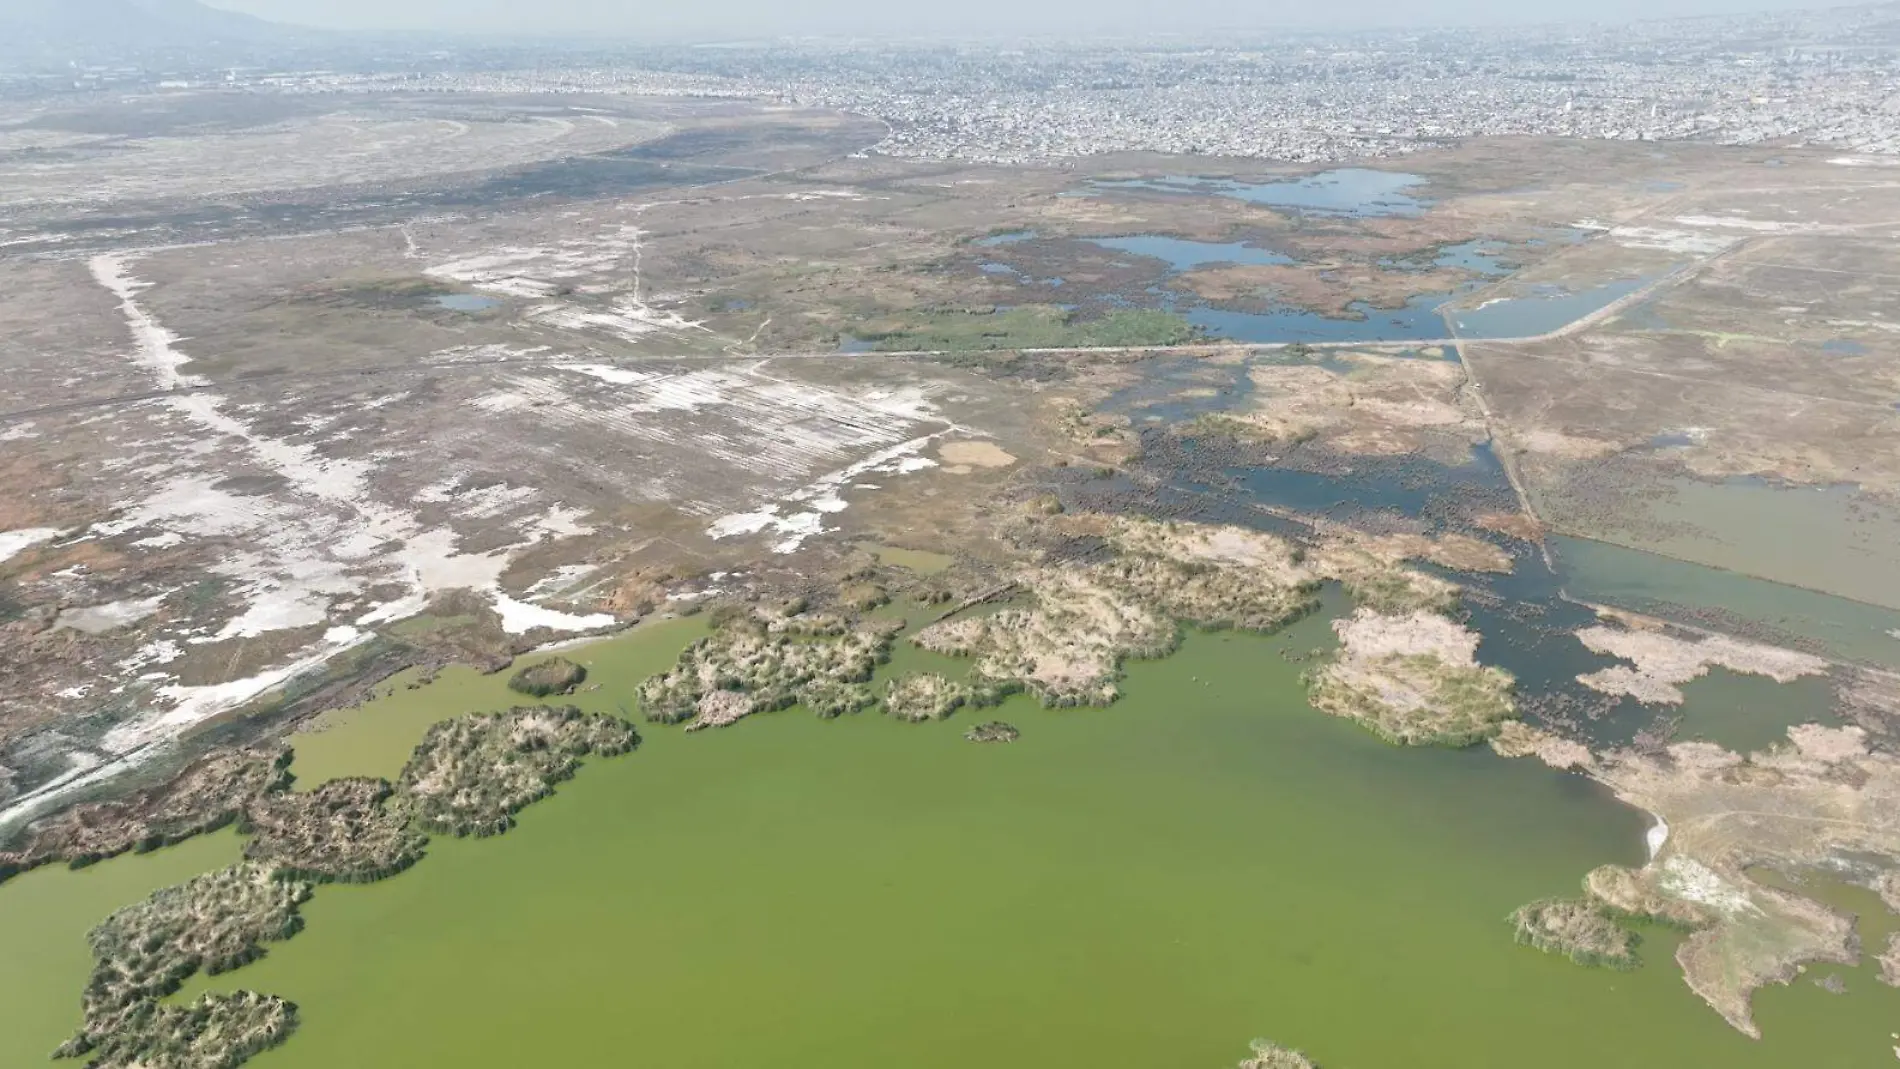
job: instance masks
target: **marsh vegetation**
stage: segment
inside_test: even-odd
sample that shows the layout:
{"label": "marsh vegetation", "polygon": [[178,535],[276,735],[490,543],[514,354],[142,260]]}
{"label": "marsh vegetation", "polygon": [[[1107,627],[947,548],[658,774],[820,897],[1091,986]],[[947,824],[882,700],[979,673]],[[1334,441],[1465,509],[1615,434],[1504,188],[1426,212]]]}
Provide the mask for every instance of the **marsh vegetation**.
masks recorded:
{"label": "marsh vegetation", "polygon": [[565,658],[553,657],[519,669],[510,679],[508,685],[511,690],[536,698],[571,694],[586,678],[586,668]]}
{"label": "marsh vegetation", "polygon": [[292,878],[320,882],[366,883],[399,873],[421,857],[427,839],[413,828],[404,804],[388,805],[395,788],[384,779],[344,778],[323,783],[311,791],[277,791],[259,797],[247,807],[239,827],[250,836],[245,843],[245,856]]}
{"label": "marsh vegetation", "polygon": [[1300,1051],[1284,1047],[1264,1039],[1254,1039],[1250,1045],[1250,1055],[1239,1064],[1238,1069],[1320,1069],[1317,1064]]}
{"label": "marsh vegetation", "polygon": [[613,756],[631,751],[640,741],[632,725],[616,717],[584,713],[572,706],[519,708],[506,712],[471,715],[432,726],[404,769],[400,783],[403,804],[423,829],[460,836],[498,835],[512,827],[514,813],[551,793],[557,783],[573,775],[582,756]]}
{"label": "marsh vegetation", "polygon": [[1012,725],[1001,721],[990,721],[971,727],[964,735],[966,740],[979,743],[1008,743],[1017,741],[1020,737],[1020,731]]}
{"label": "marsh vegetation", "polygon": [[1513,678],[1504,670],[1476,663],[1477,633],[1443,617],[1419,609],[1406,616],[1389,616],[1361,608],[1350,618],[1334,622],[1341,648],[1331,661],[1307,675],[1310,700],[1320,711],[1358,721],[1380,737],[1396,745],[1469,746],[1493,737],[1516,713]]}
{"label": "marsh vegetation", "polygon": [[83,996],[84,1018],[80,1031],[57,1051],[60,1057],[90,1057],[95,1064],[114,1066],[171,1065],[229,1066],[285,1037],[294,1023],[295,1009],[280,1000],[248,994],[209,998],[184,1009],[159,1002],[197,973],[218,974],[243,966],[263,955],[265,943],[289,938],[302,927],[298,908],[310,896],[311,884],[280,877],[267,866],[247,862],[164,890],[109,917],[89,935],[95,966]]}
{"label": "marsh vegetation", "polygon": [[964,706],[977,703],[979,693],[968,685],[957,683],[938,673],[913,673],[896,677],[889,682],[884,692],[883,703],[886,713],[897,719],[910,722],[919,722],[945,719]]}
{"label": "marsh vegetation", "polygon": [[876,668],[886,661],[899,623],[876,621],[853,625],[834,617],[803,613],[768,615],[745,609],[716,620],[714,632],[685,649],[672,671],[649,678],[638,687],[639,704],[647,719],[666,724],[686,724],[688,731],[726,726],[754,713],[784,709],[801,702],[826,719],[867,708],[876,701],[866,686]]}
{"label": "marsh vegetation", "polygon": [[1199,331],[1184,318],[1171,312],[1143,309],[1115,309],[1093,317],[1048,305],[1029,305],[1012,308],[974,311],[948,310],[909,313],[851,328],[853,336],[871,343],[878,350],[916,352],[1160,346],[1181,344],[1195,339]]}
{"label": "marsh vegetation", "polygon": [[131,851],[150,851],[225,826],[238,819],[251,801],[288,784],[288,750],[226,749],[208,753],[165,782],[120,799],[73,806],[29,828],[18,851],[0,851],[0,880],[47,862],[65,862],[78,868]]}
{"label": "marsh vegetation", "polygon": [[1638,959],[1635,950],[1638,940],[1635,934],[1618,923],[1594,902],[1584,899],[1548,899],[1521,907],[1510,916],[1518,942],[1551,953],[1562,954],[1578,964],[1619,969],[1635,968]]}

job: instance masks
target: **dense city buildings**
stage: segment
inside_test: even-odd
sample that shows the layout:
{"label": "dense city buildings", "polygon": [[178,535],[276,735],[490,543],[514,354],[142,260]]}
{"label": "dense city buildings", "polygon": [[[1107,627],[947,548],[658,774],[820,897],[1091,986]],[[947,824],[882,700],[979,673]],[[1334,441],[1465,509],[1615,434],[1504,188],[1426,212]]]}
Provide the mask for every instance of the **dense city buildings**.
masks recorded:
{"label": "dense city buildings", "polygon": [[277,92],[479,91],[724,96],[836,108],[878,117],[891,129],[876,151],[890,155],[1016,163],[1134,150],[1311,161],[1397,155],[1452,139],[1486,135],[1546,135],[1614,139],[1691,139],[1723,143],[1825,144],[1860,153],[1900,152],[1900,18],[1884,5],[1808,13],[1676,20],[1623,25],[1329,34],[1252,32],[1219,40],[975,41],[960,44],[805,40],[620,47],[468,43],[450,50],[420,43],[311,38],[186,50],[81,63],[44,50],[4,85],[13,94],[213,85]]}

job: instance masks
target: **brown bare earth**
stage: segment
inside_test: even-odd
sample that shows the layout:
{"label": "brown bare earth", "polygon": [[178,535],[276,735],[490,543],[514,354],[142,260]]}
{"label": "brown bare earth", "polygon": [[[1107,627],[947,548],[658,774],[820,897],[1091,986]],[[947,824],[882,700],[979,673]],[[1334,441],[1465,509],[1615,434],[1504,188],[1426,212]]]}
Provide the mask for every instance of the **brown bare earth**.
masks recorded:
{"label": "brown bare earth", "polygon": [[1006,468],[1016,463],[1018,459],[989,441],[957,441],[944,443],[939,449],[938,454],[953,472],[960,468]]}
{"label": "brown bare earth", "polygon": [[[240,174],[140,168],[85,176],[128,220],[110,235],[14,246],[0,262],[0,345],[14,374],[0,389],[0,470],[12,488],[0,533],[56,528],[66,535],[0,561],[0,761],[12,795],[0,823],[75,800],[56,782],[67,750],[119,773],[180,726],[256,708],[286,681],[347,662],[430,664],[465,656],[489,665],[542,642],[633,622],[719,574],[815,571],[851,538],[1006,561],[987,511],[1049,462],[1117,468],[1140,452],[1141,426],[1100,402],[1147,375],[1142,344],[1097,354],[1016,353],[1012,338],[948,338],[939,356],[894,359],[840,351],[865,324],[1072,302],[1077,321],[1035,341],[1056,348],[1150,291],[1336,311],[1355,300],[1383,307],[1472,278],[1436,264],[1446,246],[1486,238],[1516,275],[1475,289],[1457,304],[1653,277],[1656,290],[1557,338],[1424,347],[1370,345],[1315,354],[1214,341],[1192,351],[1247,373],[1252,397],[1211,417],[1277,447],[1303,439],[1334,456],[1465,458],[1493,437],[1530,492],[1533,514],[1498,513],[1492,527],[1533,539],[1544,529],[1611,535],[1641,499],[1576,483],[1597,461],[1653,478],[1751,472],[1886,491],[1893,469],[1882,245],[1867,232],[1897,200],[1878,177],[1796,151],[1490,139],[1407,158],[1431,186],[1430,209],[1415,218],[1306,218],[1230,198],[1091,188],[1091,178],[1222,172],[1263,181],[1312,169],[1126,154],[1050,170],[864,156],[882,128],[830,112],[632,98],[585,104],[615,113],[531,149],[520,140],[520,101],[485,98],[452,158],[380,161],[377,179],[458,190],[471,146],[498,146],[483,165],[522,167],[569,152],[632,151],[660,137],[667,162],[646,189],[498,200],[462,217],[386,214],[374,184],[337,195],[356,223],[178,223],[208,187],[256,190],[334,170],[328,129],[301,111]],[[1282,268],[1213,267],[1185,273],[1087,240],[1141,234],[1249,244],[1293,258]],[[14,192],[12,225],[52,234],[73,209],[68,190],[34,182]],[[366,122],[429,126],[444,100],[400,95],[361,104]],[[1664,174],[1694,194],[1645,193],[1643,182]],[[416,614],[443,599],[473,602],[464,612]],[[440,304],[444,296],[493,302],[469,312]],[[1678,431],[1689,444],[1652,448],[1651,439]]]}
{"label": "brown bare earth", "polygon": [[1501,756],[1508,758],[1535,757],[1554,768],[1561,769],[1587,769],[1594,764],[1595,758],[1584,744],[1515,719],[1499,725],[1498,733],[1489,740],[1490,747]]}
{"label": "brown bare earth", "polygon": [[1486,436],[1481,410],[1459,392],[1465,375],[1455,362],[1347,351],[1333,355],[1349,367],[1345,372],[1305,363],[1265,364],[1251,368],[1255,400],[1251,406],[1204,419],[1199,426],[1269,443],[1294,444],[1314,441],[1340,453],[1388,456],[1422,453],[1459,463]]}

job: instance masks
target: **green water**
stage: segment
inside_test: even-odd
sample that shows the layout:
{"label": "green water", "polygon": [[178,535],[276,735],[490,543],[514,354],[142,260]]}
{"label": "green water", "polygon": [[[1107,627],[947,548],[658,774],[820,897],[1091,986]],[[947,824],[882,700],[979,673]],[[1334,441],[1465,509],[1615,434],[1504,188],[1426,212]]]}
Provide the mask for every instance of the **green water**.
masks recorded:
{"label": "green water", "polygon": [[869,548],[881,563],[901,567],[922,575],[933,575],[946,570],[955,562],[955,558],[948,555],[926,551],[885,545],[876,545]]}
{"label": "green water", "polygon": [[1839,725],[1839,716],[1833,711],[1832,683],[1824,676],[1805,677],[1783,685],[1765,677],[1740,674],[1721,667],[1712,667],[1706,676],[1683,685],[1684,703],[1658,713],[1679,717],[1676,739],[1709,741],[1739,753],[1756,753],[1788,741],[1787,728],[1798,724],[1815,723]]}
{"label": "green water", "polygon": [[61,866],[41,868],[0,885],[0,1067],[49,1066],[49,1054],[75,1031],[80,1021],[80,997],[93,963],[84,936],[95,924],[119,908],[137,902],[154,891],[230,864],[239,857],[239,841],[235,833],[227,832],[199,838],[154,854],[125,856],[78,871]]}
{"label": "green water", "polygon": [[[322,888],[306,909],[307,931],[236,974],[195,982],[190,991],[246,986],[297,1001],[304,1025],[287,1045],[254,1060],[259,1069],[616,1064],[957,1067],[1230,1067],[1256,1034],[1309,1049],[1331,1069],[1889,1066],[1900,992],[1859,984],[1840,997],[1805,983],[1759,996],[1760,1044],[1734,1033],[1688,991],[1669,962],[1670,936],[1651,937],[1648,967],[1630,974],[1588,970],[1513,944],[1503,915],[1533,897],[1571,893],[1592,865],[1640,862],[1643,820],[1582,779],[1483,752],[1399,751],[1305,706],[1295,665],[1276,652],[1324,644],[1327,621],[1317,617],[1282,639],[1195,635],[1173,659],[1133,666],[1122,702],[1108,710],[1046,711],[1018,701],[995,714],[1023,729],[1017,744],[979,747],[960,738],[972,717],[913,727],[872,715],[824,723],[796,710],[697,735],[653,729],[637,754],[594,762],[497,840],[437,841],[421,865],[382,884]],[[39,873],[0,888],[0,924],[60,953],[0,964],[0,1066],[37,1065],[72,1025],[85,972],[83,931],[116,903],[232,855],[229,836],[79,874]],[[394,773],[430,719],[514,702],[501,677],[451,669],[438,682],[335,716],[326,731],[297,738],[300,777]],[[603,685],[577,701],[608,712],[698,630],[687,620],[570,653]]]}

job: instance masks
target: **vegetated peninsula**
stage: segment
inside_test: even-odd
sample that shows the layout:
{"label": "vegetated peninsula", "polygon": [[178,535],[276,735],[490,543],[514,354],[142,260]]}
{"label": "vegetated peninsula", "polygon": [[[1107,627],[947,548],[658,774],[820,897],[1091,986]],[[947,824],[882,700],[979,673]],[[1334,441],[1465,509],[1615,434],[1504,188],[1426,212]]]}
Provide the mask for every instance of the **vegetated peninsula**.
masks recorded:
{"label": "vegetated peninsula", "polygon": [[[226,973],[262,956],[267,943],[289,938],[303,928],[299,908],[322,882],[369,882],[397,874],[421,859],[429,830],[459,835],[494,835],[513,827],[513,813],[548,794],[575,771],[580,756],[626,754],[639,742],[635,728],[623,720],[562,707],[536,707],[467,716],[433,726],[394,785],[374,778],[332,780],[307,793],[289,792],[284,757],[249,755],[237,766],[269,768],[272,776],[221,774],[217,779],[270,789],[218,802],[238,809],[247,861],[164,890],[107,918],[88,937],[96,964],[85,992],[82,1029],[57,1052],[110,1069],[231,1069],[290,1036],[298,1021],[297,1006],[282,999],[247,991],[210,993],[183,1007],[162,1002],[193,975]],[[202,788],[203,775],[182,781]]]}
{"label": "vegetated peninsula", "polygon": [[76,805],[35,826],[19,851],[0,851],[0,882],[21,871],[56,861],[80,867],[127,852],[156,849],[226,825],[238,819],[252,800],[288,784],[289,751],[254,749],[212,751],[166,782],[134,793],[120,800]]}
{"label": "vegetated peninsula", "polygon": [[877,666],[886,661],[898,626],[878,621],[852,625],[834,615],[804,613],[802,604],[792,610],[736,610],[714,621],[715,632],[684,650],[674,670],[647,679],[637,690],[641,708],[648,719],[667,724],[684,723],[689,731],[726,726],[752,714],[803,703],[821,717],[833,717],[870,707],[877,702],[867,686]]}
{"label": "vegetated peninsula", "polygon": [[[1378,610],[1411,616],[1361,616],[1359,630],[1343,631],[1348,652],[1333,689],[1354,695],[1353,715],[1396,739],[1464,745],[1484,739],[1512,712],[1507,675],[1475,664],[1476,635],[1436,614],[1456,606],[1457,585],[1404,565],[1405,558],[1441,553],[1440,541],[1422,537],[1378,540],[1340,531],[1310,549],[1275,535],[1247,528],[1077,513],[1038,516],[1015,531],[1027,556],[1044,554],[1043,544],[1077,537],[1098,540],[1106,551],[1085,560],[1056,560],[1011,571],[979,601],[1003,600],[1001,608],[974,607],[918,630],[910,640],[923,649],[971,661],[968,678],[957,682],[935,672],[898,676],[878,696],[863,686],[888,655],[897,629],[876,623],[851,624],[835,616],[761,608],[736,609],[716,619],[714,632],[683,653],[676,667],[641,684],[640,701],[648,718],[698,729],[729,724],[754,713],[803,703],[823,717],[882,704],[889,715],[908,720],[938,720],[965,706],[981,708],[1024,690],[1048,707],[1102,705],[1115,701],[1125,661],[1164,656],[1177,648],[1183,626],[1271,633],[1313,611],[1321,583],[1337,580],[1353,598]],[[1371,649],[1374,630],[1391,640],[1411,634],[1418,649]]]}
{"label": "vegetated peninsula", "polygon": [[126,1067],[165,1065],[191,1068],[235,1065],[287,1036],[296,1023],[296,1008],[286,1001],[245,992],[230,996],[208,996],[189,1007],[166,1006],[159,1002],[198,972],[216,974],[233,970],[263,955],[265,943],[289,938],[302,927],[297,908],[310,896],[311,884],[280,877],[267,866],[248,862],[165,889],[110,916],[88,937],[96,964],[84,994],[84,1019],[79,1032],[57,1051],[60,1057],[91,1057],[93,1066]]}
{"label": "vegetated peninsula", "polygon": [[1440,615],[1420,609],[1405,615],[1388,615],[1363,609],[1333,625],[1340,638],[1340,652],[1330,663],[1308,676],[1311,700],[1321,711],[1357,720],[1387,741],[1402,745],[1468,746],[1492,737],[1504,722],[1516,716],[1511,675],[1502,670],[1477,664],[1478,634]]}
{"label": "vegetated peninsula", "polygon": [[1165,656],[1177,647],[1182,625],[1270,632],[1300,618],[1317,607],[1318,578],[1300,566],[1295,546],[1274,536],[1236,528],[1216,528],[1079,514],[1056,517],[1044,524],[1050,531],[1100,537],[1116,552],[1101,561],[1053,563],[1021,571],[1011,579],[1018,596],[1011,605],[990,613],[955,617],[919,631],[913,641],[926,650],[972,659],[971,679],[987,686],[1026,690],[1048,706],[1100,705],[1115,701],[1124,660]]}
{"label": "vegetated peninsula", "polygon": [[581,756],[613,756],[632,751],[640,741],[632,725],[618,718],[584,713],[573,707],[522,707],[503,713],[477,714],[433,725],[404,769],[400,783],[401,798],[419,826],[427,830],[460,836],[498,835],[512,827],[514,813],[553,792],[554,785],[574,774]]}
{"label": "vegetated peninsula", "polygon": [[1587,874],[1584,901],[1535,904],[1513,916],[1523,940],[1593,964],[1621,964],[1623,943],[1603,923],[1620,919],[1654,921],[1691,931],[1675,955],[1689,986],[1739,1031],[1760,1037],[1749,1006],[1753,991],[1766,983],[1788,983],[1805,963],[1857,964],[1860,952],[1851,918],[1805,896],[1760,883],[1749,874],[1753,867],[1791,872],[1820,868],[1891,896],[1894,867],[1900,864],[1900,759],[1870,748],[1865,730],[1808,724],[1790,728],[1788,743],[1748,756],[1705,742],[1679,742],[1658,753],[1621,750],[1593,757],[1582,767],[1627,802],[1657,815],[1661,837],[1650,862],[1638,870],[1609,865]]}
{"label": "vegetated peninsula", "polygon": [[883,703],[886,712],[897,719],[912,722],[943,720],[965,706],[981,707],[996,704],[1008,691],[998,687],[975,687],[955,682],[938,673],[913,673],[893,678],[884,692]]}

